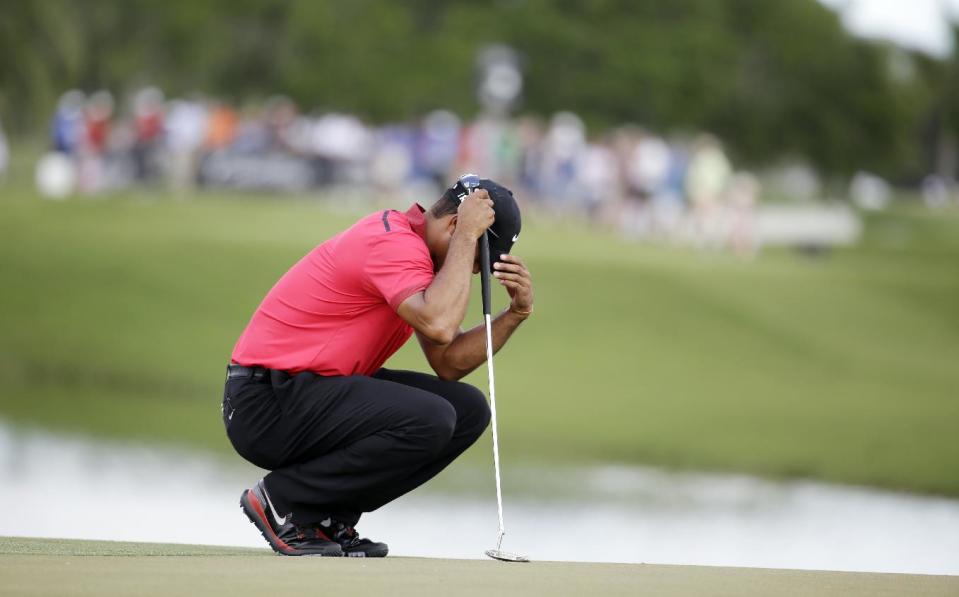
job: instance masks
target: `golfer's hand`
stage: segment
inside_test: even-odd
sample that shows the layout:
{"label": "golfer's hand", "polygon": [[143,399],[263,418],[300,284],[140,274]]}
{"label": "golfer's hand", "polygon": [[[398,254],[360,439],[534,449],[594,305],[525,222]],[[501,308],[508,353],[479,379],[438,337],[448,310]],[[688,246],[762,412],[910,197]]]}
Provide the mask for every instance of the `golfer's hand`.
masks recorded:
{"label": "golfer's hand", "polygon": [[504,254],[500,256],[500,260],[494,264],[494,275],[507,290],[511,298],[510,311],[526,318],[533,310],[533,287],[530,273],[521,258],[515,255]]}
{"label": "golfer's hand", "polygon": [[485,189],[477,189],[462,201],[458,208],[456,230],[468,235],[471,241],[475,241],[493,224],[495,217],[492,200]]}

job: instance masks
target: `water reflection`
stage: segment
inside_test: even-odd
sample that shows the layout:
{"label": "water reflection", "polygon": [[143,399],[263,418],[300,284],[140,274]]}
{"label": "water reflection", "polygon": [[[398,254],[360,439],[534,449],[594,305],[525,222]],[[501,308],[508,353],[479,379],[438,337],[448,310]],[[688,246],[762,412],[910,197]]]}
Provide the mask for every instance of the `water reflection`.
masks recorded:
{"label": "water reflection", "polygon": [[[923,497],[806,482],[776,483],[743,476],[670,473],[653,469],[618,467],[539,469],[512,466],[505,477],[507,537],[503,547],[542,560],[636,562],[950,574],[959,574],[959,500]],[[0,422],[0,535],[11,535],[258,546],[264,543],[239,511],[238,496],[260,473],[255,469],[206,455],[82,439],[11,427]],[[491,471],[458,465],[431,485],[363,518],[361,532],[389,543],[395,555],[479,558],[495,541],[496,517]]]}

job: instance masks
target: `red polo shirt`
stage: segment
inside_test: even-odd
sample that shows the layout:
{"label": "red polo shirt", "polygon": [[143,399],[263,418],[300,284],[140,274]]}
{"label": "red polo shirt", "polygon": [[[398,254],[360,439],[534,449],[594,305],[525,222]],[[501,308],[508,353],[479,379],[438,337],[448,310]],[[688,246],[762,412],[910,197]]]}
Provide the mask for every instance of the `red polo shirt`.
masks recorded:
{"label": "red polo shirt", "polygon": [[368,215],[345,231],[320,244],[297,263],[274,285],[257,309],[233,350],[232,361],[245,366],[258,366],[292,372],[311,371],[324,376],[371,375],[409,339],[414,330],[395,312],[399,305],[410,296],[427,288],[434,278],[433,264],[425,240],[425,218],[423,208],[415,203],[406,213],[390,210]]}

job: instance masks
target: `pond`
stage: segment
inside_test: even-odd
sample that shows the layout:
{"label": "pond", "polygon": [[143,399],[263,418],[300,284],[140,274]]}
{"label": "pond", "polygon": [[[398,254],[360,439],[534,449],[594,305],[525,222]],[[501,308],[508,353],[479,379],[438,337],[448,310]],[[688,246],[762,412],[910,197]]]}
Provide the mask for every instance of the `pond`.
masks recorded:
{"label": "pond", "polygon": [[[677,473],[649,468],[614,466],[545,468],[505,464],[504,487],[506,530],[503,548],[540,560],[629,562],[944,574],[959,574],[959,500],[808,482],[774,482],[741,475]],[[266,545],[238,507],[239,493],[262,475],[262,471],[211,455],[70,436],[14,427],[0,421],[0,535],[122,540],[262,547]],[[492,468],[456,464],[432,483],[363,518],[358,528],[365,535],[389,543],[393,555],[482,559],[484,550],[495,546],[497,523]]]}

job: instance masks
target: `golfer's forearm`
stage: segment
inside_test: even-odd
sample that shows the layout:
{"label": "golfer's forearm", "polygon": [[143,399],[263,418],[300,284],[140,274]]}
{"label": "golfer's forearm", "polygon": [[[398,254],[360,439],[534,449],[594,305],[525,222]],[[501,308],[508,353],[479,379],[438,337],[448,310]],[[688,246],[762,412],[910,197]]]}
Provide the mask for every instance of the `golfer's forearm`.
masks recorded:
{"label": "golfer's forearm", "polygon": [[469,301],[470,284],[475,253],[475,240],[471,241],[468,236],[454,233],[444,264],[424,293],[425,315],[430,327],[440,336],[446,335],[451,339],[456,333],[465,316]]}
{"label": "golfer's forearm", "polygon": [[[447,377],[459,379],[467,375],[486,361],[486,347],[485,322],[457,336],[445,351],[443,357]],[[525,318],[512,312],[507,309],[493,319],[491,329],[493,352],[497,352],[507,341],[512,334]]]}

